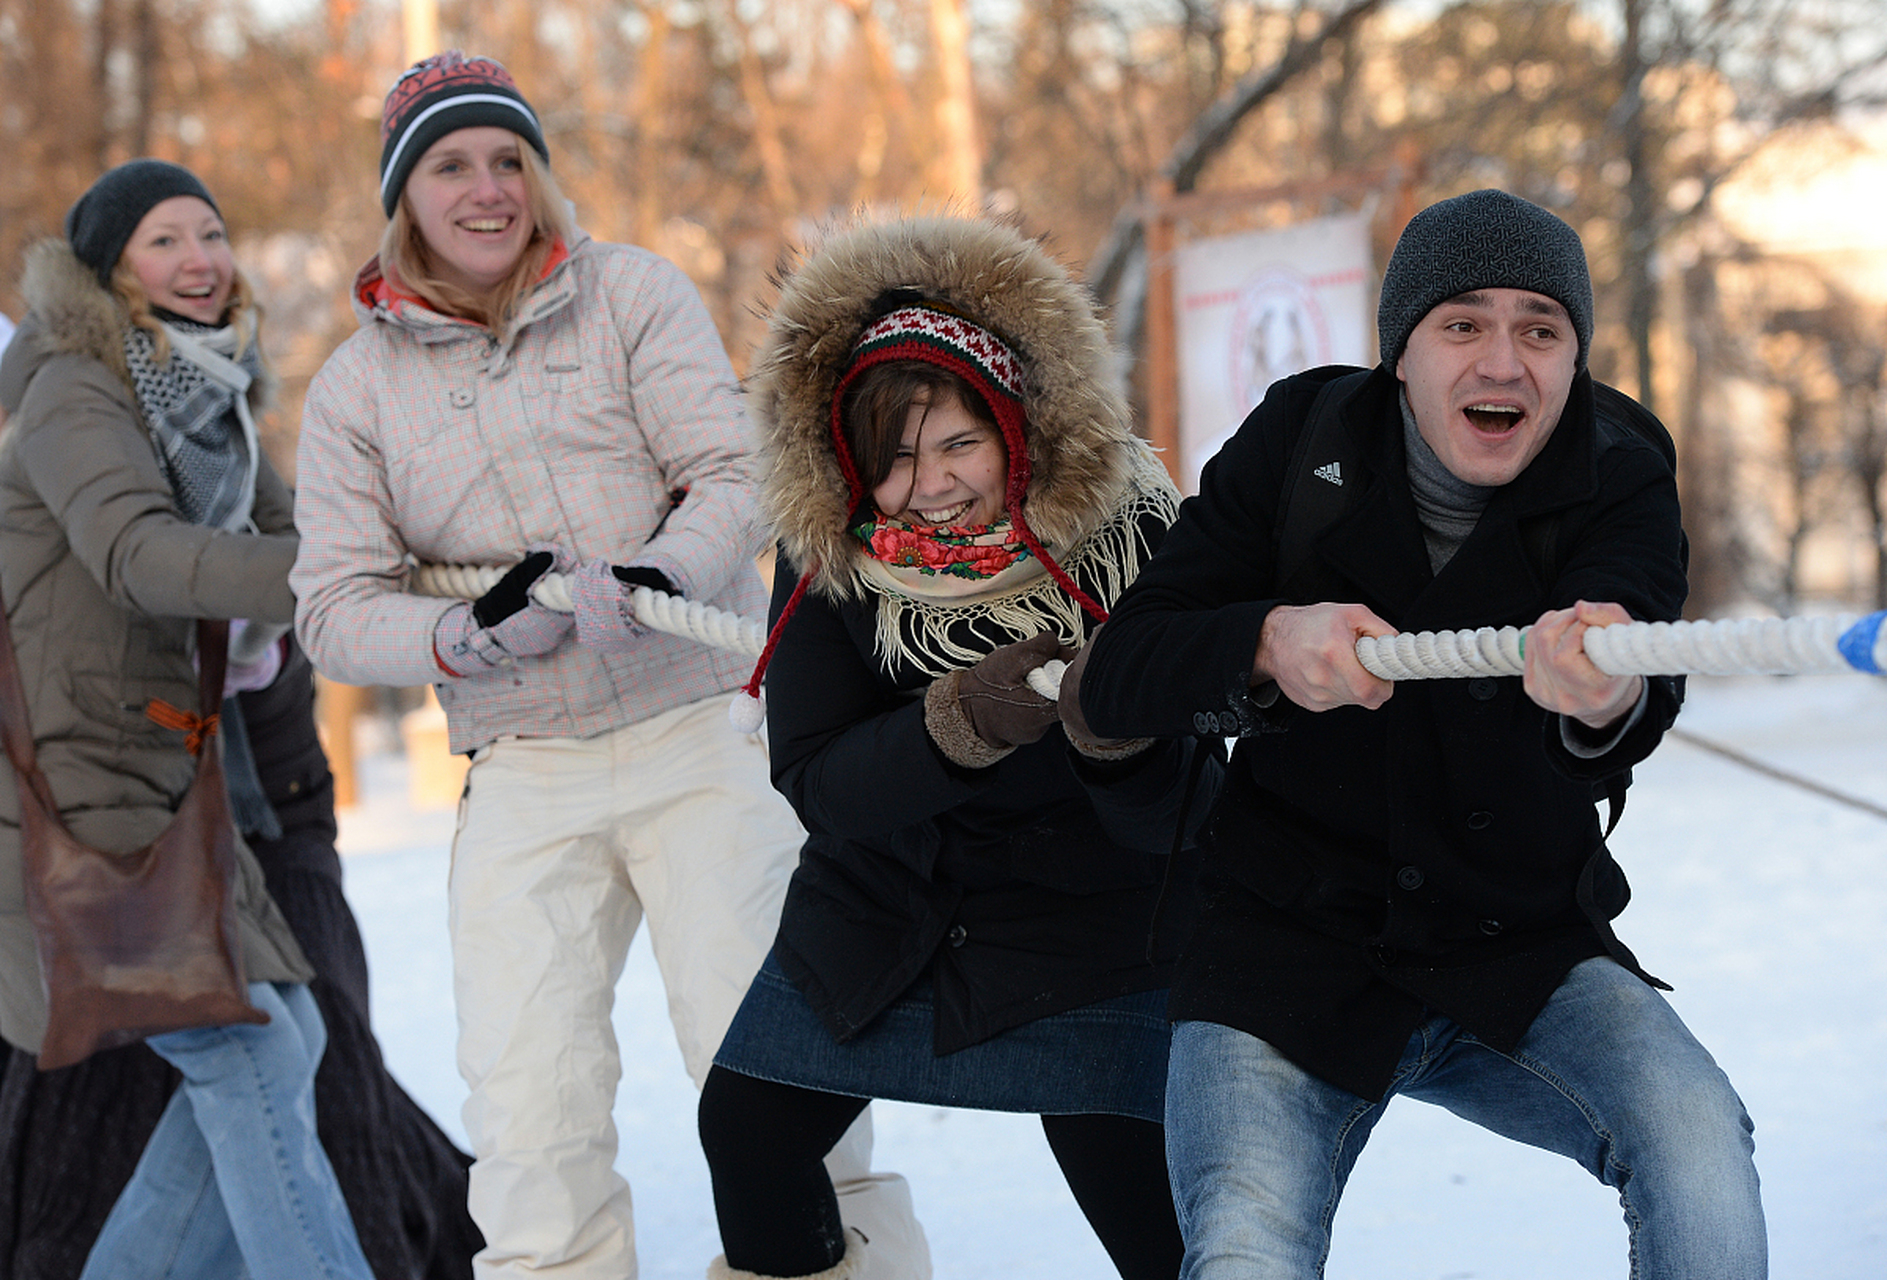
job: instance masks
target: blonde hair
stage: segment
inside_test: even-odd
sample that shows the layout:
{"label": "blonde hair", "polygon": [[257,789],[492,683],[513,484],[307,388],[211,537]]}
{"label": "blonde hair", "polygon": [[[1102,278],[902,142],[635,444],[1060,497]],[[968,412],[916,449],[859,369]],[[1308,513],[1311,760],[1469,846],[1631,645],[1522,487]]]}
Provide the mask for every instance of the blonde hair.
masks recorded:
{"label": "blonde hair", "polygon": [[[127,255],[121,255],[113,269],[110,285],[111,291],[126,309],[130,323],[149,332],[153,339],[153,353],[158,365],[167,363],[171,354],[168,337],[154,311],[152,303]],[[235,326],[238,336],[237,356],[241,355],[252,338],[258,333],[263,310],[243,272],[238,267],[233,271],[231,292],[222,319],[223,325]],[[252,314],[254,318],[254,326],[245,325],[243,320]]]}
{"label": "blonde hair", "polygon": [[528,210],[533,222],[532,235],[507,277],[482,297],[447,282],[437,275],[433,255],[411,213],[406,190],[402,191],[380,243],[379,258],[382,274],[442,313],[476,321],[498,333],[506,326],[529,288],[536,284],[556,243],[568,243],[574,232],[566,201],[550,169],[529,142],[519,135],[518,148]]}

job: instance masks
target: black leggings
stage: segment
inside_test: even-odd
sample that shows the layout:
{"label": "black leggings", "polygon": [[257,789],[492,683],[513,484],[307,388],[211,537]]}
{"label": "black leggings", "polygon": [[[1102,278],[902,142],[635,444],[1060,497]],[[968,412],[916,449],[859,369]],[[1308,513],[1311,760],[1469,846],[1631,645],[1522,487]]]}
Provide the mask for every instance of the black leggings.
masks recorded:
{"label": "black leggings", "polygon": [[[726,1259],[731,1268],[779,1277],[808,1276],[835,1266],[846,1252],[836,1196],[822,1161],[869,1100],[764,1081],[715,1066],[704,1083],[698,1117]],[[1041,1116],[1048,1143],[1081,1209],[1124,1280],[1170,1280],[1177,1275],[1183,1251],[1166,1173],[1162,1126],[1143,1120],[1109,1114]]]}

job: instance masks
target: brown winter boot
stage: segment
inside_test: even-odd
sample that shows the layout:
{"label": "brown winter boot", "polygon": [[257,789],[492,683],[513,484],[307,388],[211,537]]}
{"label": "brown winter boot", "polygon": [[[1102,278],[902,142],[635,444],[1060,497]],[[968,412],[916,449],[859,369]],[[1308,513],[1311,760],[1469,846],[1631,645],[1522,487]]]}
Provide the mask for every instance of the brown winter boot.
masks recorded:
{"label": "brown winter boot", "polygon": [[867,1237],[855,1228],[847,1227],[844,1232],[848,1249],[840,1261],[830,1268],[801,1277],[770,1277],[729,1267],[723,1256],[718,1256],[711,1262],[707,1271],[707,1280],[857,1280],[865,1274]]}

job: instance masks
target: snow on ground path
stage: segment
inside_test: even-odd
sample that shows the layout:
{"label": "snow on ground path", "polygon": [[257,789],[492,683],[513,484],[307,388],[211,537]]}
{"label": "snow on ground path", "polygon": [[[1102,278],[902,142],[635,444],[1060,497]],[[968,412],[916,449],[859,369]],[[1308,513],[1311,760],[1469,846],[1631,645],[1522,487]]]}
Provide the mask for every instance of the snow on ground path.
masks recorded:
{"label": "snow on ground path", "polygon": [[[1613,847],[1633,882],[1635,899],[1617,927],[1650,971],[1675,984],[1672,1001],[1735,1082],[1754,1117],[1777,1280],[1876,1280],[1887,1273],[1887,945],[1887,822],[1759,776],[1676,740],[1641,768]],[[1405,1100],[1392,1105],[1361,1159],[1338,1217],[1329,1280],[1585,1280],[1626,1274],[1625,1235],[1614,1195],[1565,1160],[1502,1141],[1432,1107]],[[878,1104],[878,1164],[907,1175],[933,1244],[938,1280],[1104,1280],[1112,1274],[1060,1180],[1034,1118]],[[348,890],[366,937],[373,977],[376,1026],[392,1070],[452,1134],[461,1135],[443,895],[453,814],[407,810],[399,761],[382,755],[367,761],[363,804],[342,818]],[[644,1280],[698,1280],[718,1245],[693,1124],[694,1094],[675,1051],[654,962],[638,940],[618,996],[617,1031],[628,1052],[616,1113],[624,1172],[634,1186]],[[1694,679],[1683,728],[1844,791],[1887,805],[1887,681],[1821,676],[1795,679]]]}

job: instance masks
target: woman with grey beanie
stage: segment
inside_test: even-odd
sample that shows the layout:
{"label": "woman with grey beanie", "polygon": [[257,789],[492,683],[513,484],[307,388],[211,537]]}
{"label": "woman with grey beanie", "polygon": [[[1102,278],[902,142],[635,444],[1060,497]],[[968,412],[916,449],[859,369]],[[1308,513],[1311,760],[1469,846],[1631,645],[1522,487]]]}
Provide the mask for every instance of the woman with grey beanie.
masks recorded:
{"label": "woman with grey beanie", "polygon": [[[71,209],[64,238],[36,246],[27,265],[28,320],[0,366],[0,399],[11,415],[0,465],[0,518],[8,528],[0,579],[37,764],[62,819],[78,841],[109,854],[140,850],[167,830],[198,772],[192,749],[216,750],[214,719],[201,725],[175,709],[197,705],[196,619],[241,619],[279,635],[294,605],[285,580],[295,548],[289,494],[258,448],[252,408],[263,387],[252,298],[235,267],[219,207],[195,174],[163,160],[137,160],[106,173]],[[170,1276],[369,1277],[355,1231],[314,1128],[313,1080],[327,1030],[306,985],[313,973],[246,847],[237,839],[232,887],[240,967],[257,1020],[155,1033],[145,1043],[183,1075],[88,1257],[84,1280],[150,1275],[154,1255]],[[43,920],[30,927],[22,901],[23,807],[14,788],[0,788],[0,857],[8,864],[0,904],[0,1035],[36,1054],[49,1027],[46,988],[34,952],[47,953]],[[229,688],[261,687],[280,674],[278,642],[231,666]]]}

